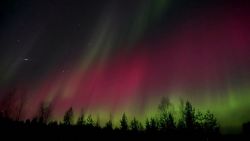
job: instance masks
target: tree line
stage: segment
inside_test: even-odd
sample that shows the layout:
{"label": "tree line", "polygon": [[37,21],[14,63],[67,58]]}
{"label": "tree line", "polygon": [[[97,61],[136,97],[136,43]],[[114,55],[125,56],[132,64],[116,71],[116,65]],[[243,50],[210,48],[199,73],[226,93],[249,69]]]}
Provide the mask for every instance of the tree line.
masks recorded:
{"label": "tree line", "polygon": [[[36,136],[41,136],[48,137],[52,135],[58,139],[57,137],[62,137],[58,140],[72,140],[72,135],[77,136],[82,140],[82,135],[93,137],[92,134],[99,133],[107,135],[109,139],[111,137],[115,140],[122,134],[125,140],[136,139],[134,135],[139,135],[139,140],[149,140],[148,135],[153,135],[152,140],[161,140],[161,137],[166,138],[171,138],[183,140],[183,138],[195,140],[207,140],[212,138],[210,137],[216,137],[216,139],[221,139],[220,126],[214,114],[210,111],[202,112],[197,109],[188,101],[185,102],[181,100],[178,109],[172,104],[168,98],[163,97],[158,105],[156,114],[149,117],[145,117],[145,121],[138,120],[137,117],[128,118],[127,114],[123,113],[118,125],[115,125],[111,113],[109,118],[105,123],[101,125],[99,116],[95,117],[90,114],[87,114],[83,112],[78,116],[76,116],[74,109],[71,107],[65,111],[62,121],[52,120],[52,110],[54,106],[53,102],[49,103],[41,103],[37,110],[37,112],[32,119],[24,119],[24,110],[25,97],[19,98],[24,93],[20,92],[18,96],[14,90],[3,97],[0,103],[0,129],[5,129],[2,131],[9,131],[8,133],[18,132],[22,131],[22,133],[29,137],[33,131],[38,131],[42,128],[42,132],[37,132]],[[246,122],[242,126],[243,135],[249,135],[250,131],[250,122]],[[27,131],[22,129],[28,129],[29,133]],[[231,138],[231,135],[229,138],[225,138],[226,140]],[[112,137],[117,134],[119,136]],[[43,138],[46,140],[51,138]]]}
{"label": "tree line", "polygon": [[[157,116],[146,118],[145,122],[141,122],[134,116],[130,121],[124,112],[120,120],[120,125],[117,127],[114,126],[111,114],[109,119],[104,126],[100,126],[100,118],[98,117],[94,120],[91,114],[86,116],[82,111],[81,115],[77,119],[76,123],[73,122],[74,116],[74,111],[71,106],[65,113],[62,121],[60,122],[51,120],[52,104],[45,104],[43,103],[39,106],[37,114],[32,120],[28,119],[24,121],[20,120],[20,117],[12,119],[8,110],[12,108],[9,107],[0,111],[0,121],[1,125],[7,125],[15,123],[29,125],[57,126],[74,126],[86,128],[97,129],[109,130],[110,131],[115,130],[137,132],[169,132],[167,133],[176,132],[198,132],[204,134],[219,134],[220,128],[216,118],[212,112],[208,111],[203,113],[195,109],[189,101],[185,103],[181,102],[182,104],[179,115],[179,118],[174,118],[176,117],[174,113],[175,111],[173,106],[168,98],[163,97],[158,107]],[[16,115],[20,116],[20,108],[19,108]],[[20,106],[23,106],[22,101]]]}

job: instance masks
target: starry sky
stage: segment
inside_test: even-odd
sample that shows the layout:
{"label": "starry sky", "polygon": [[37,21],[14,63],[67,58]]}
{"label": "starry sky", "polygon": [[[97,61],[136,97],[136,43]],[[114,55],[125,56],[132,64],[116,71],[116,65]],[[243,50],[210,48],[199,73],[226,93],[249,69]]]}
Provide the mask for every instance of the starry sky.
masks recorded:
{"label": "starry sky", "polygon": [[190,100],[198,109],[209,109],[214,112],[224,127],[239,127],[241,123],[250,119],[250,19],[250,2],[237,0],[137,0],[27,0],[2,0],[0,4],[0,99],[4,99],[11,89],[15,89],[18,94],[25,98],[25,117],[31,117],[35,112],[40,102],[53,103],[53,115],[60,118],[71,105],[77,111],[84,110],[93,114],[110,113],[119,114],[125,111],[132,115],[142,116],[150,112],[162,96],[167,96],[176,104],[179,99]]}

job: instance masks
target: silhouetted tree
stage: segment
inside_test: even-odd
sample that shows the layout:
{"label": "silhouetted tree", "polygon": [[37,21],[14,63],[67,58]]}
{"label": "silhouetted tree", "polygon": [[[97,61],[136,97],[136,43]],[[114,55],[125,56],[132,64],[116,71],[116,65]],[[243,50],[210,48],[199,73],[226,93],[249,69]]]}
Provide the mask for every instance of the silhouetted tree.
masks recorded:
{"label": "silhouetted tree", "polygon": [[31,122],[30,119],[26,119],[25,122],[26,125],[30,125]]}
{"label": "silhouetted tree", "polygon": [[150,128],[150,122],[148,118],[147,118],[145,122],[145,126],[146,130],[149,130]]}
{"label": "silhouetted tree", "polygon": [[87,124],[86,123],[85,118],[84,120],[85,117],[83,111],[79,117],[78,117],[77,121],[77,125],[80,126]]}
{"label": "silhouetted tree", "polygon": [[204,126],[206,133],[213,134],[218,133],[219,131],[219,126],[217,122],[217,120],[213,114],[209,111],[208,110],[204,116]]}
{"label": "silhouetted tree", "polygon": [[157,121],[155,118],[150,118],[150,120],[146,119],[146,130],[151,131],[157,131],[159,129]]}
{"label": "silhouetted tree", "polygon": [[175,127],[174,117],[173,116],[171,112],[167,112],[169,113],[161,113],[159,121],[159,125],[161,130],[165,130],[174,129]]}
{"label": "silhouetted tree", "polygon": [[183,130],[185,127],[185,122],[183,118],[179,119],[179,120],[177,124],[177,129],[179,130]]}
{"label": "silhouetted tree", "polygon": [[44,124],[48,123],[48,121],[51,115],[52,109],[51,104],[45,104],[44,102],[42,103],[41,103],[38,110],[38,114],[37,119],[39,123],[44,123]]}
{"label": "silhouetted tree", "polygon": [[173,113],[169,113],[167,119],[166,118],[166,123],[167,129],[168,129],[172,130],[176,128],[173,115],[171,114]]}
{"label": "silhouetted tree", "polygon": [[95,128],[99,128],[97,129],[101,128],[100,123],[100,117],[98,115],[95,123]]}
{"label": "silhouetted tree", "polygon": [[243,134],[244,134],[249,136],[250,134],[250,122],[245,122],[247,123],[243,123],[242,128]]}
{"label": "silhouetted tree", "polygon": [[137,131],[141,130],[142,126],[140,122],[134,117],[132,121],[131,122],[130,126],[132,131]]}
{"label": "silhouetted tree", "polygon": [[34,117],[30,122],[32,125],[36,125],[37,124],[39,120],[38,121],[38,117]]}
{"label": "silhouetted tree", "polygon": [[24,113],[23,110],[24,110],[24,106],[26,102],[26,93],[25,91],[20,89],[19,91],[16,91],[12,98],[11,106],[13,119],[17,121],[21,121],[20,120],[22,117]]}
{"label": "silhouetted tree", "polygon": [[185,110],[185,105],[183,100],[181,98],[180,100],[180,104],[179,109],[180,113],[179,111],[180,117],[178,120],[177,124],[177,128],[180,132],[181,131],[185,128],[185,114],[184,116]]}
{"label": "silhouetted tree", "polygon": [[26,101],[25,101],[26,99],[26,95],[24,94],[20,97],[17,109],[16,120],[19,121],[22,117],[24,106]]}
{"label": "silhouetted tree", "polygon": [[159,125],[161,130],[165,130],[174,129],[175,127],[174,119],[170,109],[169,109],[171,105],[171,104],[168,98],[163,97],[160,104],[159,104],[158,108],[160,112],[160,114]]}
{"label": "silhouetted tree", "polygon": [[104,128],[110,130],[114,129],[113,128],[113,125],[112,120],[108,120],[108,121],[105,126]]}
{"label": "silhouetted tree", "polygon": [[94,122],[92,118],[92,115],[91,114],[87,117],[86,122],[86,126],[91,127],[93,127]]}
{"label": "silhouetted tree", "polygon": [[156,119],[155,118],[151,118],[150,121],[150,126],[151,130],[158,130],[158,124]]}
{"label": "silhouetted tree", "polygon": [[112,114],[111,113],[109,119],[105,125],[105,127],[104,128],[108,130],[112,130],[113,128],[112,118]]}
{"label": "silhouetted tree", "polygon": [[128,123],[127,118],[125,113],[124,112],[120,121],[120,124],[121,130],[125,130],[123,131],[128,130]]}
{"label": "silhouetted tree", "polygon": [[66,112],[63,119],[65,125],[71,125],[73,122],[73,109],[71,106]]}
{"label": "silhouetted tree", "polygon": [[195,113],[195,121],[196,119],[195,123],[195,127],[198,129],[203,130],[204,128],[204,114],[203,116],[202,112],[198,111]]}
{"label": "silhouetted tree", "polygon": [[190,102],[187,101],[186,103],[184,112],[185,124],[188,129],[194,129],[195,121],[195,110],[192,106]]}

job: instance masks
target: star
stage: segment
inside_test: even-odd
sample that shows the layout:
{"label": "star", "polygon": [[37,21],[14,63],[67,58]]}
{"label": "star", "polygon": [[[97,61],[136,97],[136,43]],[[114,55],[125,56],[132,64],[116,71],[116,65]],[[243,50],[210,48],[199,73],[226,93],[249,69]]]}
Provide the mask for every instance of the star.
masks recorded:
{"label": "star", "polygon": [[22,59],[25,61],[29,61],[29,59],[27,58]]}

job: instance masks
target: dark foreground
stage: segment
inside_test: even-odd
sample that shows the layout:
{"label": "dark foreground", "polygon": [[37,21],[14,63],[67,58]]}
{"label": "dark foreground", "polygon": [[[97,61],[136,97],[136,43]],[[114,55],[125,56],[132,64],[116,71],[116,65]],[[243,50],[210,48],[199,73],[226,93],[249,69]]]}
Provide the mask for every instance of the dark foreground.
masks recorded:
{"label": "dark foreground", "polygon": [[95,122],[90,114],[86,119],[83,114],[77,118],[77,123],[73,123],[73,109],[71,108],[66,112],[62,121],[49,121],[50,110],[42,105],[40,109],[38,115],[31,120],[28,119],[24,121],[11,117],[7,110],[4,112],[0,112],[0,141],[4,140],[30,140],[34,141],[39,140],[47,141],[48,140],[63,141],[82,140],[80,141],[89,140],[93,140],[108,141],[112,140],[118,141],[122,140],[129,141],[133,140],[138,141],[163,141],[167,140],[174,141],[211,141],[215,140],[222,141],[242,141],[240,140],[250,141],[250,122],[244,123],[242,126],[242,133],[235,135],[225,135],[221,134],[219,125],[214,115],[210,112],[203,114],[199,112],[195,112],[195,110],[189,102],[187,102],[182,113],[183,118],[179,121],[174,118],[172,113],[168,111],[165,100],[159,105],[160,117],[152,117],[144,123],[140,122],[135,118],[128,122],[125,112],[122,116],[119,127],[114,128],[111,117],[104,127],[101,127],[98,118]]}
{"label": "dark foreground", "polygon": [[216,140],[221,141],[236,140],[234,141],[242,140],[246,140],[246,141],[250,139],[248,134],[229,135],[213,134],[209,135],[207,134],[203,134],[198,131],[189,131],[187,130],[179,131],[124,131],[117,129],[112,130],[106,129],[86,128],[74,126],[44,126],[33,126],[5,127],[1,126],[1,138],[4,138],[6,140],[47,140],[62,140],[60,141],[69,140],[67,141],[76,140],[82,140],[80,141],[89,140],[101,140],[105,141],[114,140],[124,140],[131,141],[129,140],[144,141],[164,141],[170,140],[177,141],[175,140],[190,141],[203,141]]}

